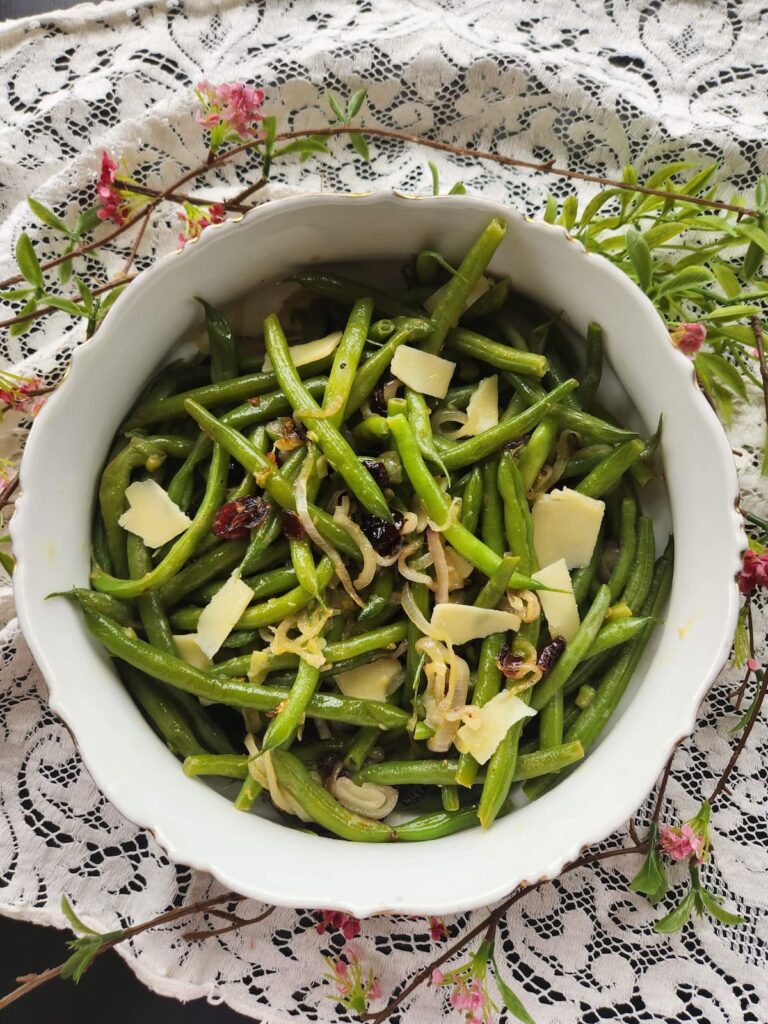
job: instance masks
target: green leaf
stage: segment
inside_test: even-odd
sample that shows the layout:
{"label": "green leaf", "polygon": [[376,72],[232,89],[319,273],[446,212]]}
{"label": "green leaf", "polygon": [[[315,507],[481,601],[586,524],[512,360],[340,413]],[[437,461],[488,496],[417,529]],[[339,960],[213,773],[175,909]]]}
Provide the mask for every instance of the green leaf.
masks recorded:
{"label": "green leaf", "polygon": [[754,275],[760,268],[763,262],[765,253],[762,247],[756,241],[751,241],[744,256],[742,264],[742,271],[743,275],[747,280],[751,280]]}
{"label": "green leaf", "polygon": [[347,119],[351,121],[357,114],[361,108],[367,96],[367,88],[360,88],[351,95],[347,103],[346,112]]}
{"label": "green leaf", "polygon": [[578,211],[578,197],[575,195],[571,195],[564,202],[560,216],[557,223],[564,226],[568,230],[572,229],[576,222]]}
{"label": "green leaf", "polygon": [[98,216],[98,212],[101,207],[96,206],[83,211],[79,216],[76,222],[73,234],[75,238],[80,239],[84,235],[90,232],[103,222]]}
{"label": "green leaf", "polygon": [[264,143],[265,151],[270,155],[273,149],[277,129],[277,120],[275,116],[268,116],[263,119],[262,124],[264,132]]}
{"label": "green leaf", "polygon": [[87,313],[92,314],[94,307],[94,298],[87,284],[80,276],[76,276],[75,281],[83,306]]}
{"label": "green leaf", "polygon": [[554,224],[556,220],[558,209],[557,202],[554,196],[548,194],[543,216],[543,220],[547,223]]}
{"label": "green leaf", "polygon": [[682,929],[689,919],[694,907],[695,895],[692,889],[675,908],[654,926],[655,931],[662,934],[668,934],[673,933]]}
{"label": "green leaf", "polygon": [[96,936],[100,934],[86,925],[82,921],[75,912],[66,896],[62,896],[60,906],[62,912],[74,930],[90,935]]}
{"label": "green leaf", "polygon": [[702,315],[700,319],[713,322],[735,319],[756,315],[761,313],[760,307],[752,305],[738,304],[733,305],[725,305]]}
{"label": "green leaf", "polygon": [[616,196],[616,190],[604,189],[591,198],[586,205],[579,220],[579,225],[582,229],[589,224],[604,205],[612,198]]}
{"label": "green leaf", "polygon": [[63,285],[67,284],[71,278],[73,270],[73,264],[71,259],[63,261],[59,266],[58,275],[60,283]]}
{"label": "green leaf", "polygon": [[72,301],[68,299],[58,296],[45,294],[42,298],[44,302],[56,309],[60,310],[74,316],[79,316],[86,315],[85,310]]}
{"label": "green leaf", "polygon": [[761,176],[756,183],[755,192],[755,204],[761,212],[768,213],[768,177]]}
{"label": "green leaf", "polygon": [[762,227],[744,220],[737,225],[737,232],[742,236],[747,238],[759,246],[764,253],[768,253],[768,234]]}
{"label": "green leaf", "polygon": [[493,968],[494,978],[501,998],[507,1010],[512,1014],[514,1018],[522,1022],[522,1024],[535,1024],[535,1022],[528,1012],[519,998],[506,983],[502,977],[496,960],[493,954],[491,960]]}
{"label": "green leaf", "polygon": [[687,195],[696,195],[704,189],[718,169],[718,163],[713,163],[704,168],[681,185],[681,192]]}
{"label": "green leaf", "polygon": [[31,210],[40,221],[46,225],[65,234],[67,237],[71,237],[72,233],[63,220],[47,207],[32,197],[28,197],[27,202]]}
{"label": "green leaf", "polygon": [[67,944],[70,948],[74,947],[74,951],[63,965],[60,972],[62,978],[71,978],[75,984],[79,982],[97,954],[101,945],[100,937],[81,940]]}
{"label": "green leaf", "polygon": [[[11,336],[19,336],[29,330],[31,326],[31,320],[19,323],[14,323],[9,329]],[[24,316],[35,311],[38,306],[38,301],[36,297],[32,297],[27,301],[18,314],[20,316]]]}
{"label": "green leaf", "polygon": [[654,291],[654,295],[657,299],[672,292],[684,291],[698,284],[711,280],[712,274],[706,267],[687,267],[658,284]]}
{"label": "green leaf", "polygon": [[358,133],[349,133],[349,139],[351,144],[356,153],[366,162],[370,160],[370,155],[368,146],[362,135]]}
{"label": "green leaf", "polygon": [[342,124],[346,124],[347,120],[342,99],[335,91],[330,90],[325,94],[330,108],[336,119]]}
{"label": "green leaf", "polygon": [[657,224],[643,232],[643,237],[649,249],[662,244],[681,234],[687,229],[685,223],[661,223]]}
{"label": "green leaf", "polygon": [[716,380],[712,386],[711,393],[716,409],[718,416],[729,429],[732,425],[733,419],[733,401],[731,393],[726,389]]}
{"label": "green leaf", "polygon": [[718,261],[712,263],[712,269],[716,279],[724,294],[729,298],[733,298],[740,294],[741,290],[741,286],[738,279],[732,269],[726,264]]}
{"label": "green leaf", "polygon": [[22,288],[17,288],[6,291],[0,291],[0,299],[11,302],[25,299],[34,293],[34,289]]}
{"label": "green leaf", "polygon": [[668,878],[660,856],[658,846],[659,829],[657,821],[652,821],[648,838],[649,848],[646,857],[640,870],[631,881],[629,887],[632,891],[646,895],[653,906],[664,897],[668,889]]}
{"label": "green leaf", "polygon": [[725,387],[743,399],[747,398],[745,385],[738,371],[724,356],[713,353],[699,352],[694,361],[694,365],[698,374],[705,367],[705,372],[710,378],[718,381]]}
{"label": "green leaf", "polygon": [[430,171],[432,188],[432,195],[437,197],[440,193],[439,172],[437,167],[431,160],[428,165]]}
{"label": "green leaf", "polygon": [[743,924],[745,919],[740,916],[727,911],[716,897],[703,886],[698,892],[701,902],[711,916],[721,923],[734,926]]}
{"label": "green leaf", "polygon": [[447,194],[450,195],[463,195],[467,194],[467,189],[461,181],[456,181]]}
{"label": "green leaf", "polygon": [[634,269],[640,287],[646,290],[650,287],[653,275],[653,261],[649,248],[642,235],[634,228],[630,228],[626,234],[626,243],[627,253]]}
{"label": "green leaf", "polygon": [[99,301],[98,316],[100,320],[104,318],[106,314],[119,296],[128,285],[124,284],[116,287],[109,292],[104,299]]}
{"label": "green leaf", "polygon": [[293,141],[280,149],[274,153],[275,158],[281,157],[293,153],[299,153],[305,159],[312,155],[320,153],[328,153],[328,148],[327,143],[324,139],[316,137],[308,137],[308,138]]}
{"label": "green leaf", "polygon": [[764,673],[761,669],[756,674],[756,680],[758,684],[758,688],[750,704],[740,719],[733,728],[729,730],[730,735],[734,735],[740,732],[749,724],[757,709],[759,702],[759,685],[762,681]]}
{"label": "green leaf", "polygon": [[17,243],[15,252],[17,264],[22,275],[28,282],[38,288],[43,288],[43,273],[32,243],[27,233],[22,233]]}
{"label": "green leaf", "polygon": [[691,161],[676,161],[659,168],[648,177],[643,183],[646,187],[653,188],[659,188],[668,182],[670,178],[684,170],[693,168],[696,165]]}

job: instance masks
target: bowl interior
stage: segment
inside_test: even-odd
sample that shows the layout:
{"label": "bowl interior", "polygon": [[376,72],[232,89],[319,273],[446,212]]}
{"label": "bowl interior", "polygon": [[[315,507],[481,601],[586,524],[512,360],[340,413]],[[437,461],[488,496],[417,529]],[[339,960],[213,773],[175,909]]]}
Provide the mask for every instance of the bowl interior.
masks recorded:
{"label": "bowl interior", "polygon": [[[19,564],[15,581],[21,625],[50,687],[52,707],[67,721],[98,784],[128,817],[151,828],[172,857],[212,872],[237,890],[272,902],[296,906],[344,908],[360,916],[385,909],[443,914],[485,904],[525,880],[555,873],[584,846],[605,836],[634,810],[652,784],[673,743],[691,729],[698,701],[725,659],[736,613],[735,577],[742,540],[734,507],[736,484],[730,452],[711,411],[693,385],[690,363],[674,351],[650,303],[617,269],[586,252],[560,229],[531,223],[497,205],[464,196],[417,200],[383,194],[369,197],[317,196],[274,202],[238,224],[210,229],[183,253],[161,261],[118,300],[96,338],[77,352],[70,378],[44,409],[32,432],[22,468],[23,495],[13,532]],[[592,318],[604,326],[609,367],[600,396],[618,419],[649,434],[665,413],[663,452],[668,487],[644,493],[643,503],[655,518],[658,545],[674,523],[677,542],[675,578],[666,623],[657,632],[600,747],[555,791],[497,823],[487,836],[476,829],[438,842],[448,858],[483,859],[484,873],[446,879],[432,868],[435,845],[359,846],[303,834],[276,822],[237,812],[213,789],[184,777],[176,760],[145,724],[103,652],[92,643],[75,611],[65,601],[45,601],[48,593],[88,582],[90,522],[94,484],[113,435],[147,379],[178,343],[199,333],[201,318],[195,294],[235,311],[236,329],[249,333],[278,300],[273,283],[312,263],[351,265],[356,275],[381,272],[369,261],[400,261],[423,247],[440,249],[450,261],[458,259],[491,216],[504,216],[509,230],[491,265],[491,272],[509,277],[515,288],[556,311],[581,335]]]}

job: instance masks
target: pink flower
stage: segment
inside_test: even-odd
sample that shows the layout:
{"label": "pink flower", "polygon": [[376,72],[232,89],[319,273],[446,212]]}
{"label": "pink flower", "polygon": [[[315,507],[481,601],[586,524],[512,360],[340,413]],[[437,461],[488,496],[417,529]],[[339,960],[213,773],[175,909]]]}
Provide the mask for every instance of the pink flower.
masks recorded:
{"label": "pink flower", "polygon": [[432,972],[431,979],[431,983],[436,986],[438,986],[442,984],[444,977],[444,973],[440,969],[436,968]]}
{"label": "pink flower", "polygon": [[188,241],[198,238],[204,229],[212,224],[219,224],[225,220],[226,212],[223,204],[212,204],[206,207],[199,206],[189,203],[184,203],[184,212],[179,211],[177,215],[182,221],[184,226],[178,237],[179,244],[182,249]]}
{"label": "pink flower", "polygon": [[334,987],[333,998],[349,1009],[353,1010],[360,1014],[366,1012],[369,1000],[381,997],[381,986],[374,974],[373,968],[364,964],[355,946],[350,944],[346,947],[344,956],[335,961],[329,957],[325,958],[330,970],[324,976]]}
{"label": "pink flower", "polygon": [[445,941],[447,938],[447,931],[444,923],[441,918],[435,916],[431,916],[428,918],[430,927],[430,934],[433,941]]}
{"label": "pink flower", "polygon": [[494,1019],[493,1014],[498,1009],[490,996],[487,986],[487,961],[482,958],[473,957],[468,963],[445,973],[437,969],[433,971],[431,979],[433,986],[451,986],[449,1001],[453,1008],[463,1012],[467,1024],[493,1024]]}
{"label": "pink flower", "polygon": [[323,934],[327,931],[335,932],[340,931],[346,941],[356,938],[360,933],[361,929],[359,920],[352,916],[343,912],[325,911],[321,911],[321,920],[316,927],[318,934]]}
{"label": "pink flower", "polygon": [[257,125],[263,118],[260,109],[264,99],[264,91],[241,83],[226,83],[219,85],[214,85],[204,80],[199,83],[196,89],[196,95],[202,109],[195,113],[195,119],[202,126],[210,130],[210,150],[215,153],[225,142],[243,143],[256,137],[258,133]]}
{"label": "pink flower", "polygon": [[746,665],[749,670],[753,672],[757,672],[759,670],[760,666],[759,662],[754,658],[750,658],[746,660]]}
{"label": "pink flower", "polygon": [[1,371],[0,376],[0,401],[4,406],[6,410],[10,409],[22,412],[30,416],[35,416],[45,402],[45,396],[35,394],[44,387],[43,382],[34,378],[19,377],[7,371]]}
{"label": "pink flower", "polygon": [[661,851],[672,859],[680,861],[686,859],[691,856],[695,856],[697,860],[703,860],[704,844],[704,836],[693,829],[690,824],[685,824],[679,827],[664,826],[661,831],[660,845]]}
{"label": "pink flower", "polygon": [[755,589],[768,587],[768,553],[759,554],[748,548],[745,552],[743,558],[743,567],[739,579],[739,591],[746,596],[750,595]]}
{"label": "pink flower", "polygon": [[117,225],[122,227],[135,211],[148,202],[148,198],[127,188],[119,187],[115,184],[116,180],[117,164],[105,150],[102,154],[101,173],[96,187],[97,199],[100,208],[97,212],[98,218],[102,220],[111,220]]}
{"label": "pink flower", "polygon": [[707,335],[706,327],[700,323],[694,323],[684,322],[679,324],[677,328],[670,332],[670,337],[674,345],[683,353],[687,355],[695,355],[700,349]]}

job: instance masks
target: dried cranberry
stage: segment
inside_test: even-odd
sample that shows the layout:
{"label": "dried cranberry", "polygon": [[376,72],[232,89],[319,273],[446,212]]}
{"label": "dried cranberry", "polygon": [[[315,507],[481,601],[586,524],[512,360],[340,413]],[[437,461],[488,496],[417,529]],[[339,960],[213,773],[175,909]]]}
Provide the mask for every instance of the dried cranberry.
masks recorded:
{"label": "dried cranberry", "polygon": [[400,548],[402,542],[398,527],[393,523],[388,522],[371,514],[366,513],[361,516],[360,526],[363,532],[376,551],[384,557],[389,557],[395,554]]}
{"label": "dried cranberry", "polygon": [[265,520],[269,510],[267,503],[261,497],[246,496],[226,503],[219,508],[215,516],[212,531],[216,536],[229,540],[244,538],[250,530],[256,528]]}
{"label": "dried cranberry", "polygon": [[496,662],[498,668],[506,678],[515,678],[515,673],[523,661],[523,658],[512,651],[506,643],[501,645]]}
{"label": "dried cranberry", "polygon": [[391,510],[392,519],[396,526],[399,532],[401,530],[405,521],[403,513],[397,508]]}
{"label": "dried cranberry", "polygon": [[290,540],[300,540],[304,538],[305,534],[304,528],[297,514],[288,510],[282,510],[282,521],[283,531],[286,537]]}
{"label": "dried cranberry", "polygon": [[362,463],[380,487],[386,487],[389,483],[389,475],[386,467],[384,463],[376,460],[368,459],[363,459]]}
{"label": "dried cranberry", "polygon": [[384,395],[385,382],[380,382],[374,389],[369,400],[369,406],[372,412],[382,416],[387,415],[387,402]]}
{"label": "dried cranberry", "polygon": [[557,636],[542,648],[538,655],[537,662],[538,667],[542,670],[542,677],[547,675],[566,648],[567,644],[566,640],[561,636]]}
{"label": "dried cranberry", "polygon": [[507,442],[504,446],[504,451],[514,452],[527,444],[532,434],[528,433],[520,437]]}
{"label": "dried cranberry", "polygon": [[262,400],[260,396],[255,396],[248,398],[247,403],[253,407],[257,407],[261,404],[261,400]]}

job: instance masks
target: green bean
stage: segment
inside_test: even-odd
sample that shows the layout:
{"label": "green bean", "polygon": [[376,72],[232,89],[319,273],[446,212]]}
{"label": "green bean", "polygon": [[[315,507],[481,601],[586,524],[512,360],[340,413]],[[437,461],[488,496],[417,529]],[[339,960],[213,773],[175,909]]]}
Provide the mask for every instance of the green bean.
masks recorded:
{"label": "green bean", "polygon": [[504,306],[508,298],[510,290],[509,280],[501,279],[491,284],[487,291],[477,299],[461,316],[461,322],[471,322],[496,313]]}
{"label": "green bean", "polygon": [[546,705],[542,709],[539,715],[539,750],[547,750],[561,745],[563,741],[563,722],[564,708],[563,693],[562,689],[555,693]]}
{"label": "green bean", "polygon": [[405,823],[392,828],[392,841],[427,841],[443,837],[473,827],[476,823],[476,807],[469,807],[458,811],[441,811],[424,814],[416,817]]}
{"label": "green bean", "polygon": [[93,522],[91,556],[92,569],[98,566],[110,573],[114,572],[112,561],[107,544],[105,525],[98,508],[94,513]]}
{"label": "green bean", "polygon": [[287,744],[297,728],[310,700],[318,686],[319,680],[319,669],[310,664],[301,658],[293,686],[287,698],[267,728],[262,742],[262,753]]}
{"label": "green bean", "polygon": [[602,543],[604,532],[604,525],[602,524],[588,564],[572,572],[572,588],[577,605],[581,606],[586,599],[597,576],[597,571],[602,551]]}
{"label": "green bean", "polygon": [[668,598],[671,587],[673,571],[673,552],[671,538],[665,551],[656,564],[651,585],[642,610],[649,621],[643,629],[624,649],[617,660],[611,667],[597,689],[596,696],[589,706],[582,712],[568,731],[566,739],[580,741],[586,750],[592,747],[618,705],[641,658]]}
{"label": "green bean", "polygon": [[580,687],[574,700],[574,704],[581,710],[586,709],[592,702],[596,695],[596,690],[588,684],[585,684]]}
{"label": "green bean", "polygon": [[589,653],[586,659],[580,663],[567,682],[563,692],[567,695],[577,692],[581,685],[590,680],[598,674],[605,671],[617,653],[615,650],[608,650],[594,657]]}
{"label": "green bean", "polygon": [[474,606],[480,608],[495,609],[509,586],[509,581],[514,575],[513,571],[517,563],[517,558],[509,555],[501,558],[498,566],[488,578],[474,602]]}
{"label": "green bean", "polygon": [[341,838],[365,842],[387,842],[392,838],[391,829],[383,823],[362,817],[346,809],[320,784],[315,781],[307,769],[298,758],[286,751],[275,749],[271,755],[276,775],[279,783],[315,822]]}
{"label": "green bean", "polygon": [[247,774],[239,791],[233,803],[234,807],[238,810],[246,812],[251,810],[256,800],[263,790],[263,787],[249,774]]}
{"label": "green bean", "polygon": [[158,591],[163,607],[167,608],[177,603],[180,599],[221,574],[228,573],[240,563],[247,546],[247,541],[232,540],[223,542],[186,566],[167,584]]}
{"label": "green bean", "polygon": [[547,370],[548,362],[545,356],[527,352],[523,352],[500,343],[463,327],[458,327],[448,332],[445,344],[452,351],[474,358],[493,367],[539,378],[543,377]]}
{"label": "green bean", "polygon": [[444,476],[448,474],[440,454],[437,449],[432,431],[429,407],[423,395],[410,388],[406,388],[406,408],[405,413],[423,457],[437,467]]}
{"label": "green bean", "polygon": [[170,695],[148,681],[144,675],[130,666],[124,665],[121,673],[126,687],[133,698],[140,706],[174,754],[183,757],[206,754],[205,750],[183,718]]}
{"label": "green bean", "polygon": [[562,481],[586,475],[600,463],[605,456],[611,452],[612,446],[604,444],[590,445],[580,450],[571,458],[567,461],[558,479]]}
{"label": "green bean", "polygon": [[504,518],[508,548],[519,559],[518,567],[521,572],[532,574],[537,568],[533,545],[533,523],[521,475],[513,453],[506,451],[500,457],[498,476],[498,485],[504,507]]}
{"label": "green bean", "polygon": [[[323,652],[330,675],[342,671],[342,664],[362,656],[373,653],[378,656],[380,651],[392,649],[406,637],[406,622],[402,621],[374,629],[342,641],[328,643]],[[248,673],[252,655],[248,654],[219,663],[214,667],[217,674],[240,676]],[[268,666],[270,672],[282,669],[295,669],[299,663],[298,656],[290,654],[270,655]],[[322,674],[326,674],[325,667]]]}
{"label": "green bean", "polygon": [[[277,568],[242,578],[253,592],[253,600],[263,599],[277,595],[283,594],[299,585],[304,585],[299,583],[295,569],[287,566],[281,566]],[[209,584],[193,595],[196,601],[206,604],[221,588],[227,580],[218,580]],[[274,545],[285,551],[286,545]]]}
{"label": "green bean", "polygon": [[366,468],[357,459],[353,451],[338,429],[327,420],[312,414],[320,411],[318,405],[303,385],[292,362],[287,343],[278,319],[275,315],[270,315],[265,321],[264,328],[267,351],[274,366],[281,386],[292,403],[296,415],[300,411],[311,432],[317,435],[319,445],[329,462],[343,478],[354,495],[371,514],[391,522],[391,514],[387,502],[378,485]]}
{"label": "green bean", "polygon": [[358,770],[365,764],[380,735],[380,731],[374,727],[368,726],[360,729],[356,735],[353,742],[347,751],[344,760],[344,767],[350,770]]}
{"label": "green bean", "polygon": [[620,445],[609,454],[577,485],[576,490],[580,493],[593,498],[601,498],[615,486],[631,466],[639,460],[644,450],[644,443],[638,439],[633,439]]}
{"label": "green bean", "polygon": [[[401,696],[401,703],[404,708],[412,705],[415,692],[424,662],[424,657],[416,648],[417,643],[423,635],[416,625],[409,619],[406,634],[407,647],[406,654],[406,677]],[[430,612],[430,591],[425,583],[413,583],[411,587],[411,594],[418,609],[425,618],[429,620]]]}
{"label": "green bean", "polygon": [[[426,760],[396,761],[390,760],[367,765],[353,773],[352,778],[358,785],[367,782],[383,785],[431,785],[442,786],[454,784],[459,766],[459,759],[430,759]],[[517,782],[540,776],[567,766],[584,757],[584,751],[579,741],[573,741],[552,749],[519,755],[512,782]],[[486,775],[481,770],[472,784],[485,782]]]}
{"label": "green bean", "polygon": [[365,622],[377,615],[389,604],[394,585],[394,571],[390,568],[384,568],[378,572],[368,595],[365,605],[357,617],[357,622]]}
{"label": "green bean", "polygon": [[364,448],[373,443],[388,442],[389,436],[389,429],[385,416],[373,415],[363,419],[351,429],[351,435],[356,445],[360,445]]}
{"label": "green bean", "polygon": [[299,272],[291,279],[313,294],[339,302],[350,307],[361,299],[370,298],[373,302],[375,310],[384,317],[419,316],[419,311],[414,306],[378,289],[323,270],[318,269]]}
{"label": "green bean", "polygon": [[195,550],[200,540],[209,530],[216,512],[221,504],[225,489],[228,466],[228,457],[222,448],[216,444],[214,448],[204,496],[190,525],[155,568],[138,580],[124,580],[99,571],[92,572],[92,582],[95,589],[123,598],[135,597],[164,585],[180,571]]}
{"label": "green bean", "polygon": [[505,548],[503,503],[498,488],[497,478],[498,474],[499,456],[492,456],[484,461],[481,466],[483,497],[481,528],[482,541],[497,555],[503,555]]}
{"label": "green bean", "polygon": [[[190,400],[207,408],[241,402],[276,391],[280,387],[275,371],[248,374],[234,379],[201,386],[145,405],[141,408],[136,408],[123,426],[126,430],[183,416],[186,401]],[[333,361],[333,356],[329,355],[310,364],[303,365],[298,372],[305,379],[327,369]]]}
{"label": "green bean", "polygon": [[356,375],[367,337],[373,309],[373,300],[366,298],[357,301],[351,311],[345,330],[335,354],[334,361],[328,380],[322,408],[327,411],[333,410],[326,422],[337,428],[343,423],[349,394]]}
{"label": "green bean", "polygon": [[455,785],[442,786],[440,792],[443,809],[447,812],[458,812],[460,808],[460,801],[458,789]]}
{"label": "green bean", "polygon": [[622,499],[620,515],[619,554],[608,581],[608,585],[610,589],[614,600],[618,600],[623,592],[633,566],[637,541],[636,527],[637,509],[637,502],[631,494]]}
{"label": "green bean", "polygon": [[[343,737],[335,737],[297,746],[291,751],[297,759],[306,764],[315,763],[344,754],[351,747],[354,737],[347,736]],[[380,739],[383,734],[377,729]]]}
{"label": "green bean", "polygon": [[591,659],[626,643],[641,631],[648,624],[646,616],[630,617],[606,623],[602,626],[588,652],[587,657]]}
{"label": "green bean", "polygon": [[439,355],[449,330],[456,326],[465,308],[468,299],[506,233],[506,224],[495,217],[489,222],[475,241],[454,274],[442,289],[438,302],[431,315],[432,330],[424,345],[425,351]]}
{"label": "green bean", "polygon": [[125,627],[136,628],[139,623],[132,605],[107,595],[89,589],[73,587],[68,591],[50,593],[46,598],[63,597],[78,605],[113,619]]}
{"label": "green bean", "polygon": [[345,412],[349,417],[364,404],[374,390],[380,378],[389,366],[396,350],[401,345],[424,337],[430,333],[430,321],[422,318],[412,317],[396,320],[396,330],[384,345],[366,360],[360,367],[350,392]]}
{"label": "green bean", "polygon": [[187,776],[192,777],[211,775],[227,778],[244,779],[248,776],[248,759],[247,755],[229,754],[200,754],[186,757],[182,765],[182,769]]}
{"label": "green bean", "polygon": [[588,408],[593,403],[601,381],[603,356],[603,336],[602,329],[598,323],[593,321],[588,324],[586,339],[586,365],[579,392],[579,396],[583,406]]}
{"label": "green bean", "polygon": [[482,472],[480,466],[475,465],[472,469],[462,492],[460,521],[462,526],[471,534],[475,534],[478,526],[483,500],[483,493]]}
{"label": "green bean", "polygon": [[[313,600],[314,595],[299,585],[281,595],[269,598],[258,604],[247,607],[243,614],[235,625],[235,629],[253,629],[276,623],[298,612]],[[195,607],[186,607],[175,611],[169,616],[175,628],[187,631],[195,631],[202,609]],[[323,558],[317,566],[317,578],[320,591],[328,586],[334,572],[330,559]]]}
{"label": "green bean", "polygon": [[[296,506],[294,486],[289,477],[280,470],[241,434],[218,420],[202,407],[189,401],[187,411],[211,437],[249,472],[253,473],[272,499],[283,508],[295,512]],[[320,532],[336,547],[344,553],[360,559],[361,555],[358,547],[348,533],[326,513],[310,504],[310,516]],[[362,471],[373,481],[362,466]]]}
{"label": "green bean", "polygon": [[[547,372],[545,376],[545,380],[549,387],[554,389],[570,377],[567,368],[557,352],[551,350],[550,348],[547,355],[548,365]],[[580,392],[576,394],[568,394],[563,403],[566,407],[579,412],[581,408]],[[548,340],[553,336],[550,333]]]}
{"label": "green bean", "polygon": [[371,324],[368,330],[368,340],[375,343],[380,344],[386,341],[395,332],[395,322],[391,319],[381,319]]}
{"label": "green bean", "polygon": [[532,428],[548,413],[556,408],[566,395],[579,385],[575,380],[569,380],[560,385],[522,413],[457,444],[441,454],[447,470],[451,471],[473,464],[494,452],[509,442],[520,437]]}
{"label": "green bean", "polygon": [[520,474],[523,488],[526,493],[530,490],[555,447],[558,435],[558,427],[554,418],[547,416],[542,419],[534,429],[518,460],[518,467]]}
{"label": "green bean", "polygon": [[[84,611],[87,626],[113,656],[132,665],[152,677],[205,700],[240,708],[250,708],[265,712],[274,710],[289,696],[289,690],[282,687],[264,686],[243,680],[217,676],[200,670],[151,646],[143,641],[128,636],[122,627],[96,612]],[[408,719],[407,714],[400,709],[383,702],[339,696],[327,693],[317,693],[309,701],[306,712],[308,716],[355,725],[376,725],[382,729],[404,728]]]}
{"label": "green bean", "polygon": [[[195,601],[207,602],[217,593],[225,581],[216,577],[228,576],[231,570],[242,563],[242,556],[248,542],[234,540],[224,542],[189,565],[169,584],[160,591],[164,607],[171,607],[190,593]],[[255,559],[250,568],[256,575],[243,576],[244,581],[253,589],[255,597],[266,597],[295,585],[295,575],[291,569],[282,566],[274,572],[268,572],[275,566],[285,562],[289,552],[288,542],[282,540],[271,546]]]}
{"label": "green bean", "polygon": [[554,415],[562,428],[572,430],[585,440],[595,443],[621,444],[637,437],[636,432],[615,426],[605,420],[577,409],[566,408],[562,404],[554,411]]}
{"label": "green bean", "polygon": [[581,623],[577,632],[546,677],[533,688],[530,705],[539,712],[548,702],[565,684],[573,671],[586,656],[599,631],[611,601],[611,593],[607,586],[601,586],[587,614]]}
{"label": "green bean", "polygon": [[150,470],[154,460],[163,459],[166,454],[186,454],[191,446],[186,440],[167,437],[150,438],[131,437],[128,444],[108,463],[103,472],[99,487],[99,504],[104,525],[107,545],[114,572],[121,577],[127,575],[127,561],[125,549],[126,533],[118,522],[127,505],[125,494],[133,470],[145,465]]}
{"label": "green bean", "polygon": [[237,377],[238,370],[237,359],[237,350],[230,324],[224,315],[200,297],[196,300],[202,305],[205,313],[211,360],[210,367],[212,383],[217,383]]}
{"label": "green bean", "polygon": [[642,607],[647,595],[652,580],[655,551],[655,541],[652,521],[648,517],[640,516],[638,521],[637,542],[633,567],[627,583],[622,595],[622,599],[633,611]]}

